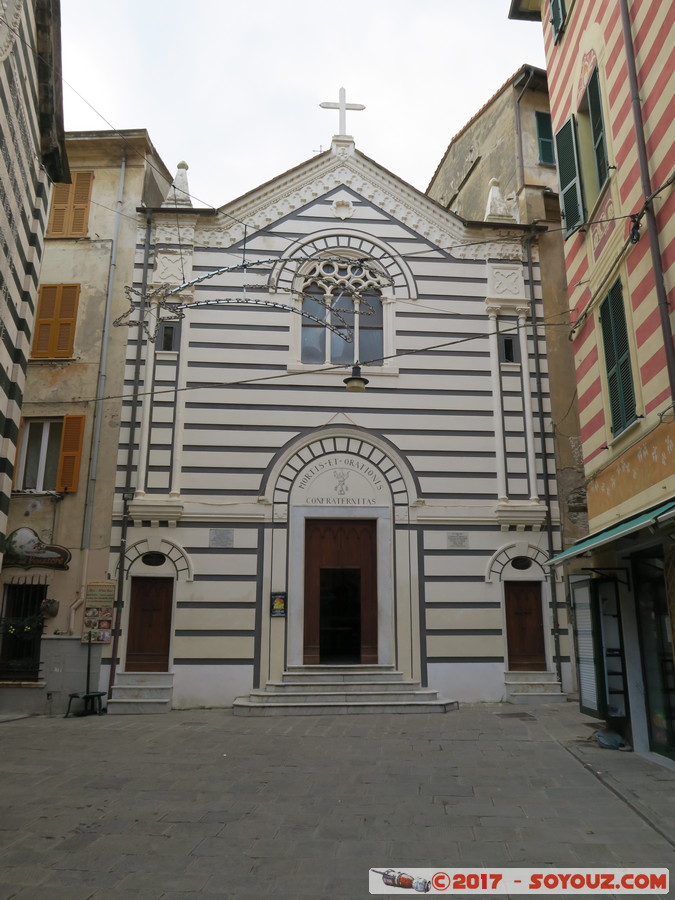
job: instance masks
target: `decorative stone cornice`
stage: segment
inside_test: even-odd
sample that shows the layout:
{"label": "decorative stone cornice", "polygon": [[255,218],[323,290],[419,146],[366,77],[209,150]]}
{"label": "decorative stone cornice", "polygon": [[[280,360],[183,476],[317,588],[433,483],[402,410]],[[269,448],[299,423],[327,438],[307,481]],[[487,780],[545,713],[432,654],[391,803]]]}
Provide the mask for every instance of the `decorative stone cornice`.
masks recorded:
{"label": "decorative stone cornice", "polygon": [[495,507],[495,517],[502,531],[508,531],[511,526],[520,531],[524,531],[526,526],[530,527],[532,531],[539,531],[545,524],[547,512],[547,506],[539,501],[518,501],[504,500],[497,503]]}
{"label": "decorative stone cornice", "polygon": [[129,501],[128,508],[129,516],[135,527],[141,526],[144,521],[150,521],[151,527],[158,528],[160,522],[168,522],[169,527],[175,527],[182,516],[184,509],[183,503],[173,500],[140,498]]}

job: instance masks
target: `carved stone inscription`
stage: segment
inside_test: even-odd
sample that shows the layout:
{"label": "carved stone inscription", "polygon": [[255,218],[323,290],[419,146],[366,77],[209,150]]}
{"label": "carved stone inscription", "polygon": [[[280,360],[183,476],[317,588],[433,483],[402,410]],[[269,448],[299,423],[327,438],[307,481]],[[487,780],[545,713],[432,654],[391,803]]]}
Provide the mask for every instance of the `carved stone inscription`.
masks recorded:
{"label": "carved stone inscription", "polygon": [[366,507],[384,505],[389,502],[385,479],[374,465],[356,456],[348,454],[335,454],[315,460],[300,473],[294,487],[294,502],[298,504],[323,507],[342,506]]}

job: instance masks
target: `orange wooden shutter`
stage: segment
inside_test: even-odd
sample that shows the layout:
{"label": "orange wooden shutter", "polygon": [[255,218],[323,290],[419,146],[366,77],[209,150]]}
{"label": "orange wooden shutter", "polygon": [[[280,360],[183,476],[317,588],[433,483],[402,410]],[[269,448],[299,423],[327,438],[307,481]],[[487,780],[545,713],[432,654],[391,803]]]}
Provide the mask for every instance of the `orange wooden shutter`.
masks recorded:
{"label": "orange wooden shutter", "polygon": [[83,237],[87,235],[91,192],[93,181],[93,172],[74,172],[72,176],[72,184],[54,184],[48,233],[49,237]]}
{"label": "orange wooden shutter", "polygon": [[52,201],[49,225],[48,230],[48,236],[58,237],[59,236],[65,236],[67,232],[67,226],[68,210],[71,185],[65,184],[54,184],[52,196]]}
{"label": "orange wooden shutter", "polygon": [[17,484],[17,477],[19,470],[20,456],[22,448],[24,420],[21,416],[19,420],[17,439],[15,449],[15,456],[12,474],[12,482],[11,489],[12,491],[19,490],[19,486]]}
{"label": "orange wooden shutter", "polygon": [[52,334],[51,351],[51,356],[55,358],[68,358],[72,356],[80,285],[60,285],[60,300],[57,318]]}
{"label": "orange wooden shutter", "polygon": [[88,220],[91,190],[93,179],[93,172],[78,172],[73,174],[72,197],[72,203],[69,232],[69,236],[86,236],[88,229]]}
{"label": "orange wooden shutter", "polygon": [[81,415],[64,416],[56,488],[57,492],[73,492],[77,491],[82,452],[82,447],[85,423],[85,416]]}
{"label": "orange wooden shutter", "polygon": [[36,319],[32,352],[33,358],[50,358],[51,336],[56,320],[58,301],[60,286],[56,285],[44,285],[40,287],[38,309]]}
{"label": "orange wooden shutter", "polygon": [[43,285],[40,289],[38,309],[36,319],[32,352],[33,358],[67,358],[72,357],[75,332],[80,285]]}

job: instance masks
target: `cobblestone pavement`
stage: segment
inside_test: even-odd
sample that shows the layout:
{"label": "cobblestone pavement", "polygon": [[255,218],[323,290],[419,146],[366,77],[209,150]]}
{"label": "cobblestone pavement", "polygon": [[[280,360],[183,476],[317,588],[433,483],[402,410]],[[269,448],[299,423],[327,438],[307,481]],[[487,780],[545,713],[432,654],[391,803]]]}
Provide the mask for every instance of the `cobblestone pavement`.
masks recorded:
{"label": "cobblestone pavement", "polygon": [[[675,771],[629,753],[600,749],[591,736],[597,725],[570,703],[538,707],[497,704],[466,706],[447,714],[240,718],[225,710],[175,711],[165,715],[19,719],[0,723],[0,900],[182,900],[202,898],[240,900],[267,897],[342,900],[368,897],[368,867],[403,869],[494,866],[670,866],[675,860]],[[397,890],[391,896],[420,896],[412,891]]]}

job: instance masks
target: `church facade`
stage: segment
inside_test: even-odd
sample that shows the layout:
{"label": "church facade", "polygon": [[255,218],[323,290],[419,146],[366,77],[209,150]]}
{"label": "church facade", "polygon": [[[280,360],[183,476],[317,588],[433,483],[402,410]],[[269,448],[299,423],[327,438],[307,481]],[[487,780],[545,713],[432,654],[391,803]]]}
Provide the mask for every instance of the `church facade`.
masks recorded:
{"label": "church facade", "polygon": [[[526,264],[524,242],[531,229],[497,222],[466,223],[359,152],[349,136],[338,135],[330,149],[216,211],[190,205],[184,163],[164,206],[142,212],[130,310],[118,323],[129,328],[110,571],[118,597],[112,643],[103,647],[102,689],[114,684],[109,712],[134,712],[125,698],[136,698],[139,712],[152,693],[156,711],[172,707],[224,706],[280,680],[286,671],[311,666],[389,667],[458,701],[500,700],[521,693],[562,699],[573,683],[564,594],[545,564],[560,548],[560,520],[556,491],[539,266]],[[344,389],[352,373],[369,381],[364,393]]]}

